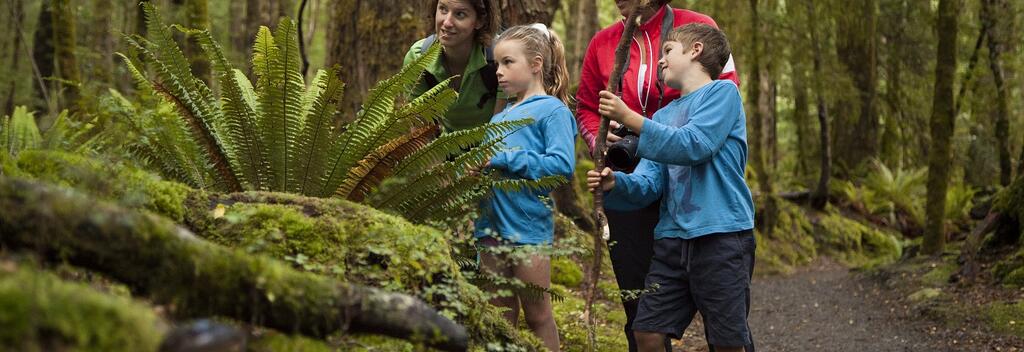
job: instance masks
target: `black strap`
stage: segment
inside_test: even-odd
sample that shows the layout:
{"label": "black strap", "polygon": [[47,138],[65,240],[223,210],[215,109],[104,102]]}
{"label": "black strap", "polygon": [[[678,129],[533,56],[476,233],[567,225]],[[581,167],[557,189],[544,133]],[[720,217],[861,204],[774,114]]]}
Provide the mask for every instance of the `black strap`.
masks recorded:
{"label": "black strap", "polygon": [[[496,74],[497,64],[494,58],[492,47],[488,46],[484,48],[487,65],[478,71],[485,85],[487,92],[481,96],[480,100],[477,104],[477,108],[483,108],[487,101],[497,97],[498,85],[498,80]],[[436,34],[432,34],[424,39],[420,47],[420,55],[429,49],[437,39]],[[432,74],[425,70],[424,73],[424,82],[430,87],[436,86],[440,81]]]}

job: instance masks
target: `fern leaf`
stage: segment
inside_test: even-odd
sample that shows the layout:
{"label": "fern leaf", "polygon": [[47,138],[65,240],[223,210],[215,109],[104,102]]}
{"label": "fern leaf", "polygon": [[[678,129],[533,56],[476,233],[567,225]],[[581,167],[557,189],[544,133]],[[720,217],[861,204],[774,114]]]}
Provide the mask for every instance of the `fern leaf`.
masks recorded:
{"label": "fern leaf", "polygon": [[373,198],[378,202],[372,206],[381,209],[391,209],[400,214],[407,214],[409,209],[415,207],[417,203],[426,200],[418,198],[431,190],[444,188],[459,178],[467,176],[467,168],[478,167],[488,161],[495,153],[501,149],[503,137],[499,137],[485,142],[456,157],[453,161],[444,162],[411,177],[402,177],[398,179],[410,179],[413,180],[403,185],[390,188],[387,195],[380,195]]}
{"label": "fern leaf", "polygon": [[[235,164],[239,165],[242,179],[250,185],[252,189],[260,190],[264,188],[263,172],[268,167],[259,138],[259,131],[256,123],[257,115],[252,101],[246,99],[243,86],[238,75],[208,30],[187,30],[186,33],[196,38],[213,64],[221,89],[221,103],[225,114],[223,124],[226,145]],[[247,83],[247,79],[240,77]]]}
{"label": "fern leaf", "polygon": [[321,195],[313,193],[322,190],[325,165],[328,159],[332,143],[336,140],[337,133],[333,131],[333,122],[338,110],[344,91],[344,85],[338,77],[338,67],[335,67],[323,74],[318,73],[313,85],[319,93],[313,101],[305,122],[301,136],[298,140],[297,151],[297,160],[293,173],[296,177],[296,186],[298,193],[306,195]]}
{"label": "fern leaf", "polygon": [[42,140],[40,133],[35,121],[34,114],[23,106],[17,106],[11,116],[5,118],[6,121],[4,129],[6,143],[5,145],[8,155],[15,156],[20,152],[24,150],[38,148]]}
{"label": "fern leaf", "polygon": [[435,125],[427,125],[419,128],[410,133],[382,146],[361,161],[358,166],[352,169],[336,195],[357,202],[361,202],[369,191],[378,186],[383,179],[390,176],[392,168],[401,160],[417,150],[421,149],[429,143],[439,131],[439,127]]}
{"label": "fern leaf", "polygon": [[394,177],[407,178],[413,173],[419,172],[437,164],[450,157],[460,153],[467,149],[479,144],[488,136],[506,135],[533,123],[533,119],[523,119],[490,124],[486,124],[479,127],[444,134],[428,146],[405,159],[395,168]]}
{"label": "fern leaf", "polygon": [[297,35],[293,24],[288,18],[282,18],[273,36],[276,46],[276,51],[270,51],[264,59],[268,76],[260,78],[266,83],[261,90],[263,94],[259,96],[262,114],[260,126],[263,132],[263,138],[268,149],[270,166],[274,171],[274,178],[270,187],[272,190],[287,191],[289,184],[295,184],[295,175],[290,174],[291,163],[298,162],[295,158],[297,151],[297,140],[301,132],[302,97],[305,87],[300,71],[301,61],[298,51]]}
{"label": "fern leaf", "polygon": [[398,74],[378,83],[370,92],[355,120],[346,129],[341,137],[329,169],[324,187],[320,194],[329,194],[340,186],[348,172],[358,161],[363,159],[369,152],[377,148],[388,140],[380,140],[375,138],[385,131],[389,122],[394,119],[393,112],[396,98],[399,94],[404,93],[407,87],[417,82],[426,66],[435,61],[440,53],[440,45],[434,45],[417,60],[404,67]]}

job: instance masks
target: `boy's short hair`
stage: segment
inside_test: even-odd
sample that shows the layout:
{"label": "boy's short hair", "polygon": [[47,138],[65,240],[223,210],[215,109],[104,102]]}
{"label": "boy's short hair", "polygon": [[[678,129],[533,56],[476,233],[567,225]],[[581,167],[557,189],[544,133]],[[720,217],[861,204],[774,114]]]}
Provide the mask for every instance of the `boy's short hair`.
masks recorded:
{"label": "boy's short hair", "polygon": [[731,50],[727,39],[724,32],[712,26],[702,23],[692,23],[681,27],[673,29],[668,35],[667,40],[679,42],[683,45],[684,49],[688,49],[693,43],[700,42],[703,44],[703,51],[696,59],[713,80],[719,77],[731,54]]}

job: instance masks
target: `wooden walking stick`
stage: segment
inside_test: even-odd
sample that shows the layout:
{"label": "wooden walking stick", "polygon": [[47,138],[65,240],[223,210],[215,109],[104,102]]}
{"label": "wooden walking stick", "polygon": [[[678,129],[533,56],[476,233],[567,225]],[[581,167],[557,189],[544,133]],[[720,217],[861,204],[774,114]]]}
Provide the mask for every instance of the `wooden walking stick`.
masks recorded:
{"label": "wooden walking stick", "polygon": [[[603,207],[603,192],[600,185],[593,195],[594,205],[594,218],[597,225],[593,232],[594,250],[594,260],[588,273],[588,279],[585,296],[584,316],[588,329],[589,350],[593,351],[596,347],[595,324],[593,312],[593,303],[596,298],[603,259],[604,248],[603,244],[610,234],[607,219]],[[626,17],[625,28],[616,48],[614,66],[608,82],[607,90],[621,94],[621,80],[629,54],[631,41],[640,20],[641,8],[652,5],[650,0],[636,0]],[[602,116],[601,123],[595,142],[594,151],[595,168],[600,172],[605,168],[606,143],[610,119],[606,116]]]}

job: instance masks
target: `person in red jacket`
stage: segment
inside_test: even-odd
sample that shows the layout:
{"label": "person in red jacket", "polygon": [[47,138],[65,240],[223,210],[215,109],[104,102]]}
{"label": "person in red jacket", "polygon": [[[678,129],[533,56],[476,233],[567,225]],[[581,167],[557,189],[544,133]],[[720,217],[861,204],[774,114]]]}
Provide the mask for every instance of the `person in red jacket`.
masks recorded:
{"label": "person in red jacket", "polygon": [[[656,6],[646,9],[641,15],[641,24],[637,29],[631,44],[628,63],[621,80],[621,98],[630,109],[649,119],[659,109],[680,96],[680,92],[665,85],[659,80],[658,61],[660,57],[663,30],[683,26],[690,23],[705,23],[717,28],[717,24],[709,16],[693,11],[669,8],[667,0],[655,0]],[[637,211],[618,211],[606,210],[610,231],[609,245],[611,262],[620,290],[626,291],[622,298],[627,320],[624,330],[628,340],[630,351],[637,351],[631,328],[637,311],[638,292],[645,289],[644,282],[653,254],[654,230],[659,218],[659,202],[654,202],[648,208]],[[624,21],[619,21],[598,32],[591,40],[584,58],[579,87],[576,95],[577,105],[577,124],[581,136],[588,146],[592,154],[601,119],[598,112],[599,92],[606,89],[614,64],[614,51],[624,31]],[[739,81],[731,55],[719,78],[732,80],[739,86]],[[616,0],[616,4],[624,17],[632,0]],[[620,140],[618,136],[608,133],[608,144]],[[671,351],[670,341],[665,339],[666,350]],[[617,126],[613,121],[611,130]]]}

